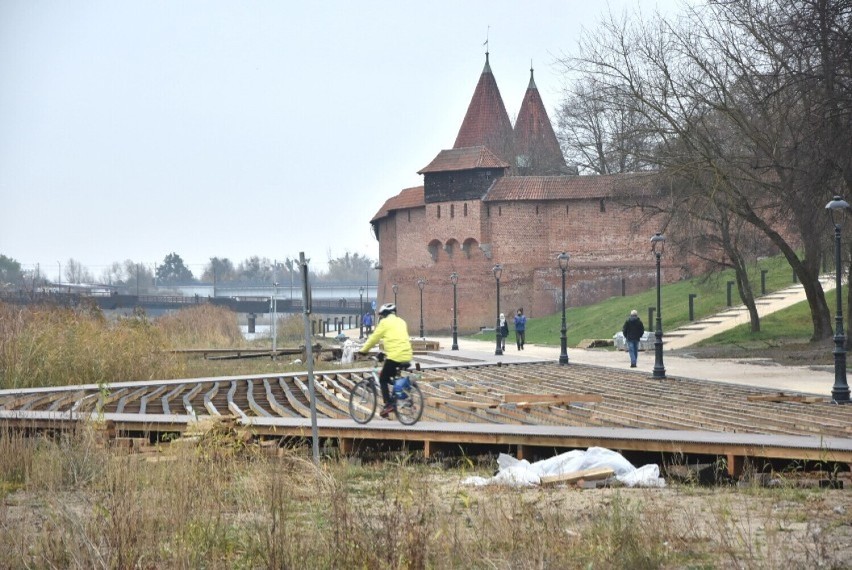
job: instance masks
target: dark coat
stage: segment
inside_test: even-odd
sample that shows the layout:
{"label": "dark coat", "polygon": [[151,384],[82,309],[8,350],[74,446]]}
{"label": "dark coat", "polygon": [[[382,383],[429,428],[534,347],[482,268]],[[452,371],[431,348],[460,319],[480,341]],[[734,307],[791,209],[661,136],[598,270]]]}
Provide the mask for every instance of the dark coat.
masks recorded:
{"label": "dark coat", "polygon": [[625,322],[623,326],[622,332],[628,341],[640,341],[645,332],[644,326],[641,320],[638,316],[631,315]]}

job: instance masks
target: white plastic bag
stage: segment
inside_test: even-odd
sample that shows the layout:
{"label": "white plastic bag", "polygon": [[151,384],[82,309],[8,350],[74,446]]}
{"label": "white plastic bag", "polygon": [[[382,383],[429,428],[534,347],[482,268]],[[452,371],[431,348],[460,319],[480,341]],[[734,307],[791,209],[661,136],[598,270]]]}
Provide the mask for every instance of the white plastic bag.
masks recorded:
{"label": "white plastic bag", "polygon": [[657,487],[665,487],[665,480],[659,477],[659,467],[655,464],[650,464],[637,469],[619,453],[605,448],[592,447],[585,450],[574,450],[531,464],[526,460],[519,460],[509,455],[501,453],[498,457],[498,472],[493,478],[469,477],[462,481],[463,484],[479,486],[490,484],[500,484],[512,486],[528,486],[541,484],[541,477],[565,474],[588,469],[605,468],[612,469],[617,480],[628,486]]}

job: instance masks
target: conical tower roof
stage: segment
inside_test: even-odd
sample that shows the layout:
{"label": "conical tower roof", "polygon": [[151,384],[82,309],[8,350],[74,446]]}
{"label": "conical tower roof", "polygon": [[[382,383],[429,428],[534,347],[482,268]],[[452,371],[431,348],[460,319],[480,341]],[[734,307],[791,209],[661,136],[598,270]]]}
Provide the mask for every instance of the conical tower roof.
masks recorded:
{"label": "conical tower roof", "polygon": [[540,175],[565,173],[566,165],[562,152],[546,110],[534,80],[533,69],[529,69],[531,73],[530,81],[521,106],[514,129],[515,159],[512,164],[523,174]]}
{"label": "conical tower roof", "polygon": [[510,163],[512,156],[511,149],[512,127],[495,79],[492,73],[489,62],[489,55],[486,51],[486,62],[454,144],[453,148],[461,148],[481,146],[486,146],[503,159]]}

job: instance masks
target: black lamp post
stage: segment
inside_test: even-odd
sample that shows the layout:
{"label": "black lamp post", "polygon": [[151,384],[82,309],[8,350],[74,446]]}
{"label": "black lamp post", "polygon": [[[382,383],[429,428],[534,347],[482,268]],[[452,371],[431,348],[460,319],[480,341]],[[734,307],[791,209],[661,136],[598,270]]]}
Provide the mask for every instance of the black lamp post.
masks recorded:
{"label": "black lamp post", "polygon": [[832,401],[839,404],[850,404],[850,390],[847,382],[845,338],[843,323],[841,284],[841,229],[846,217],[850,205],[839,196],[835,196],[826,206],[834,226],[835,246],[836,299],[837,298],[836,320],[834,340],[835,344],[834,353],[835,382],[832,388]]}
{"label": "black lamp post", "polygon": [[459,350],[458,344],[457,323],[457,287],[459,276],[457,272],[451,272],[450,278],[453,288],[453,313],[452,336],[452,343],[451,350]]}
{"label": "black lamp post", "polygon": [[658,232],[651,238],[652,250],[656,258],[656,276],[657,296],[656,319],[655,346],[655,364],[653,370],[653,377],[662,379],[666,378],[665,368],[663,362],[663,337],[661,311],[661,276],[660,269],[661,257],[663,253],[665,244],[665,237]]}
{"label": "black lamp post", "polygon": [[420,337],[425,339],[424,329],[423,310],[423,290],[425,286],[426,282],[424,278],[420,278],[417,282],[418,287],[420,292]]}
{"label": "black lamp post", "polygon": [[496,282],[496,288],[497,298],[496,305],[497,309],[496,326],[495,328],[496,332],[496,346],[495,355],[503,355],[502,346],[502,337],[500,329],[500,279],[502,272],[502,266],[498,264],[493,267],[493,272]]}
{"label": "black lamp post", "polygon": [[[399,284],[393,283],[392,288],[394,296],[394,304],[396,307],[397,303],[397,296],[399,288]],[[397,312],[399,312],[398,309],[397,307]]]}
{"label": "black lamp post", "polygon": [[359,340],[364,338],[363,312],[363,300],[364,288],[363,286],[359,288],[360,301],[359,306],[359,314],[358,316],[360,325],[359,336]]}
{"label": "black lamp post", "polygon": [[562,285],[562,310],[561,333],[561,350],[559,360],[559,364],[569,364],[569,359],[567,353],[567,335],[566,312],[566,271],[570,257],[566,252],[562,252],[557,258],[558,264],[561,271]]}

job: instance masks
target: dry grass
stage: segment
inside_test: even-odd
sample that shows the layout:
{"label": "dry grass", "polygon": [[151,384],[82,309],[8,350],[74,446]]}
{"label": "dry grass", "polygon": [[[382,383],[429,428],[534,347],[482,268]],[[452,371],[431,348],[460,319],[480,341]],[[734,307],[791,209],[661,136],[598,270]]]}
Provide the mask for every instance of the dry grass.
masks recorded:
{"label": "dry grass", "polygon": [[756,490],[680,487],[660,490],[551,488],[543,489],[473,488],[460,484],[471,469],[445,468],[402,454],[388,461],[364,464],[345,458],[326,457],[316,468],[303,448],[281,449],[275,458],[261,452],[261,447],[226,426],[211,429],[186,444],[167,446],[154,456],[118,454],[100,446],[96,426],[86,426],[72,436],[59,439],[27,439],[5,433],[0,441],[0,567],[7,568],[585,568],[843,568],[852,555],[852,497],[845,491]]}
{"label": "dry grass", "polygon": [[158,353],[169,346],[167,336],[150,321],[142,317],[127,318],[109,323],[98,310],[74,310],[59,308],[23,308],[0,304],[0,389],[81,384],[180,377],[183,367],[181,359]]}
{"label": "dry grass", "polygon": [[177,348],[224,348],[241,347],[249,345],[243,338],[238,325],[235,313],[226,308],[209,305],[198,305],[200,306],[180,310],[158,318],[155,322],[156,326],[169,340],[171,346]]}
{"label": "dry grass", "polygon": [[[171,354],[169,349],[204,348],[239,348],[253,346],[241,336],[236,314],[224,308],[204,305],[183,310],[152,320],[141,314],[109,322],[97,308],[73,310],[53,307],[19,307],[0,303],[0,389],[24,388],[81,384],[97,384],[124,381],[245,374],[280,373],[298,370],[289,358],[230,361],[214,361]],[[304,346],[304,331],[301,317],[291,315],[278,318],[279,346]],[[269,340],[264,339],[261,346],[269,346]]]}

